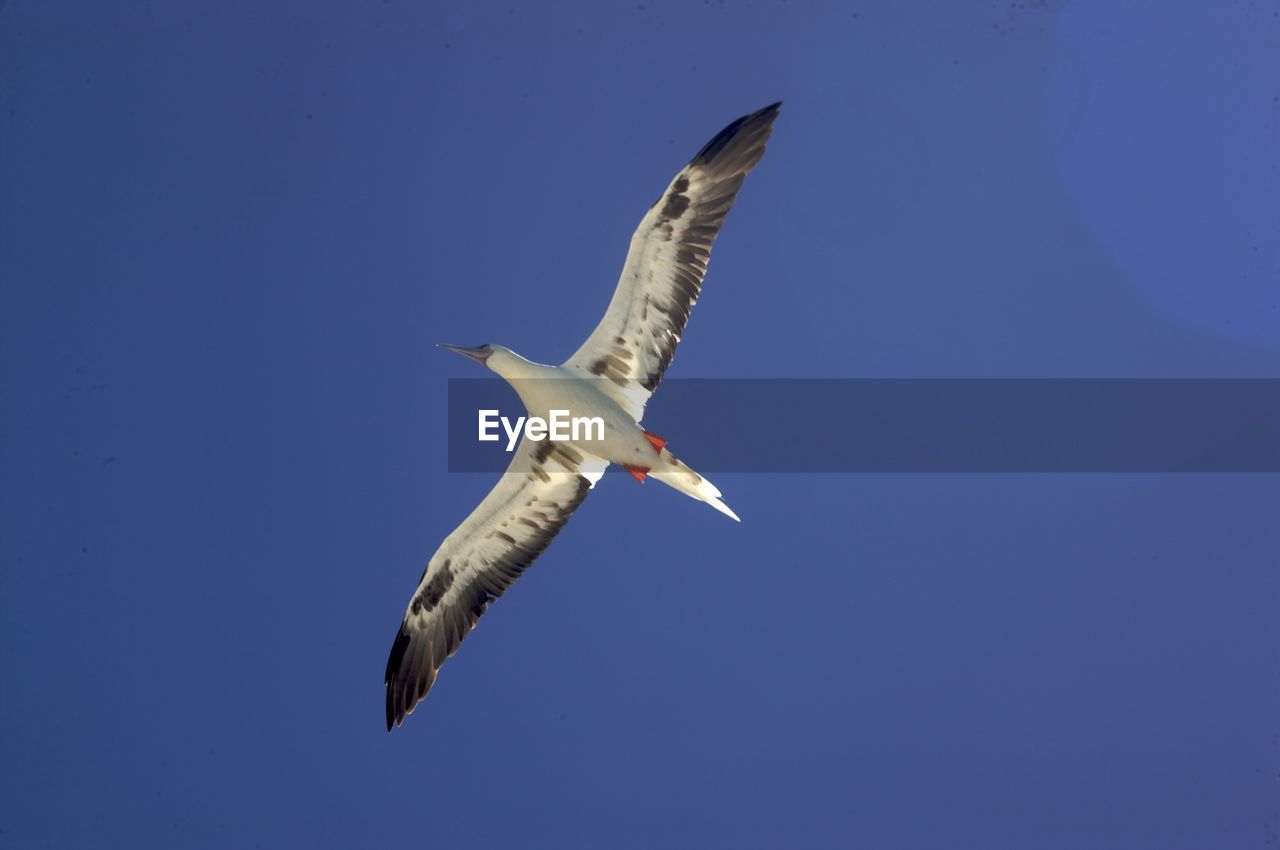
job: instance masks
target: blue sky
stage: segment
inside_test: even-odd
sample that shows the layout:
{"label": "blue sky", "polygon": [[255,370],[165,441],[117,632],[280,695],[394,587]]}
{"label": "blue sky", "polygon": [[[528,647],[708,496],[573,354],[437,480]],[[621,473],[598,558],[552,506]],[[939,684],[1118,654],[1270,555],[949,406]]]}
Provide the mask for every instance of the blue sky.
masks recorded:
{"label": "blue sky", "polygon": [[446,379],[477,374],[435,342],[500,342],[543,362],[567,357],[604,311],[634,225],[680,164],[729,119],[783,98],[771,148],[727,221],[672,377],[1280,377],[1280,73],[1280,13],[1267,4],[1005,3],[710,3],[450,4],[60,3],[0,3],[0,464],[1,846],[378,846],[408,842],[540,847],[766,846],[1230,848],[1280,841],[1280,483],[1274,475],[717,475],[741,527],[674,493],[612,475],[445,667],[433,695],[395,735],[383,730],[381,669],[424,560],[492,485],[492,475],[446,473]]}

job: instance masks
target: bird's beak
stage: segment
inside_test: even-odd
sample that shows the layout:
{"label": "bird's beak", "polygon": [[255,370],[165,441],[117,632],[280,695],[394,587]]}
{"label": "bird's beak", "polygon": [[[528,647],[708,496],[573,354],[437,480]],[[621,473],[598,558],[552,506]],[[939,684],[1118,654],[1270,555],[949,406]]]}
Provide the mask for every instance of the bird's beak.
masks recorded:
{"label": "bird's beak", "polygon": [[452,351],[472,359],[479,363],[484,364],[488,358],[492,354],[492,350],[487,346],[480,346],[471,348],[448,344],[439,344],[438,347]]}

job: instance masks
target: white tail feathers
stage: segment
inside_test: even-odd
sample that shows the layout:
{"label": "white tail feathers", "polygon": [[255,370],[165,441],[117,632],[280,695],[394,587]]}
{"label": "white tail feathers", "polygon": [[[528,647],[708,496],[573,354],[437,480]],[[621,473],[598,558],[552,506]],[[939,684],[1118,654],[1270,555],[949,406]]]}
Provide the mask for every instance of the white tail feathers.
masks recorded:
{"label": "white tail feathers", "polygon": [[721,500],[721,493],[711,482],[688,467],[667,450],[663,448],[660,459],[665,469],[661,466],[650,469],[649,476],[693,498],[706,503],[735,521],[740,522],[740,518]]}
{"label": "white tail feathers", "polygon": [[706,501],[709,505],[737,522],[741,522],[740,518],[720,499],[714,498]]}

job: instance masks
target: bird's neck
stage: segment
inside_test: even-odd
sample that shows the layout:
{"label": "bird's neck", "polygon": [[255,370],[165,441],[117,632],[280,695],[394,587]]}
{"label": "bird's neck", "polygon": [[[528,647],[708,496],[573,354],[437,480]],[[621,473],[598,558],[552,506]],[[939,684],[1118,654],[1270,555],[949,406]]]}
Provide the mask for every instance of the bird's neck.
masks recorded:
{"label": "bird's neck", "polygon": [[519,380],[536,379],[552,377],[558,371],[556,367],[533,362],[513,352],[501,350],[497,350],[490,357],[486,365],[509,382]]}

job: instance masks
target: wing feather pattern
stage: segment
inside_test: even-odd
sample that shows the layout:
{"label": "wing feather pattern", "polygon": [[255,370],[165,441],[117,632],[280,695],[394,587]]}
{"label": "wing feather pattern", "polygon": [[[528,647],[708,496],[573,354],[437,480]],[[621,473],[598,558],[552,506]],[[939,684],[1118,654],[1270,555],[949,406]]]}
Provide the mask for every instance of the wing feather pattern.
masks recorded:
{"label": "wing feather pattern", "polygon": [[585,343],[563,364],[583,374],[603,378],[600,387],[639,420],[649,396],[656,389],[672,359],[702,285],[713,242],[746,175],[762,157],[781,103],[776,103],[734,121],[714,137],[678,173],[635,231],[619,283],[604,317]]}
{"label": "wing feather pattern", "polygon": [[469,517],[446,538],[425,569],[392,646],[385,673],[387,729],[400,725],[430,690],[443,663],[452,655],[494,599],[500,597],[556,536],[607,466],[607,462],[568,446],[548,441],[535,443],[525,440],[518,447],[506,473]]}

